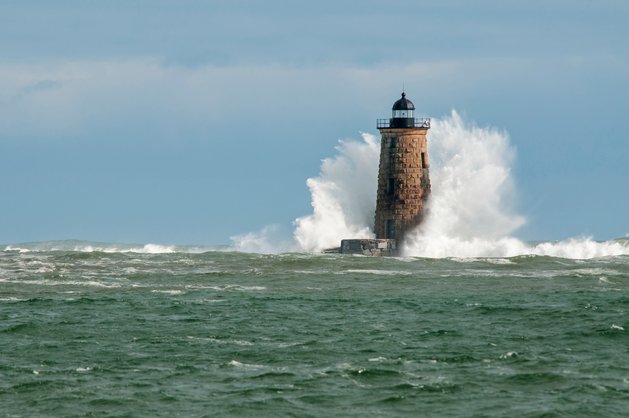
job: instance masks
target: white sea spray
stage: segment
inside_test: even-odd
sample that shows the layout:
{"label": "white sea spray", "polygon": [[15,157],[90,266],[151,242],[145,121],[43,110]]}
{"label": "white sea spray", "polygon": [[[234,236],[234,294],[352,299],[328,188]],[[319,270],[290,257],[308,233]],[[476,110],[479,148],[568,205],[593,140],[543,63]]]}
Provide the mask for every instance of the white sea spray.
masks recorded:
{"label": "white sea spray", "polygon": [[[429,137],[432,191],[426,210],[424,223],[408,234],[402,255],[435,258],[453,257],[464,258],[492,257],[511,257],[521,255],[535,255],[577,259],[584,259],[629,254],[629,247],[626,242],[616,241],[598,242],[589,237],[581,237],[552,242],[529,244],[517,238],[514,233],[527,221],[517,210],[517,192],[512,170],[517,152],[511,144],[507,132],[489,127],[480,127],[466,122],[455,110],[450,115],[433,121]],[[268,253],[288,251],[318,252],[327,248],[338,247],[343,238],[374,238],[373,232],[380,142],[376,136],[364,132],[361,140],[341,140],[336,148],[337,155],[322,160],[319,175],[308,179],[306,183],[311,193],[312,213],[294,220],[293,240],[279,239],[276,226],[268,226],[259,231],[232,237],[232,250]]]}
{"label": "white sea spray", "polygon": [[313,213],[295,220],[294,238],[304,251],[319,251],[325,248],[338,246],[342,238],[369,238],[374,237],[372,230],[375,208],[378,161],[380,145],[378,139],[370,134],[362,133],[362,141],[341,140],[336,148],[338,155],[323,160],[319,176],[307,179],[307,184],[312,196],[311,202],[313,209]]}
{"label": "white sea spray", "polygon": [[510,235],[526,221],[514,210],[515,194],[514,183],[511,176],[511,167],[515,158],[515,150],[511,147],[507,133],[492,129],[466,125],[462,118],[454,111],[449,117],[434,121],[430,132],[429,147],[431,167],[432,193],[428,202],[425,221],[408,236],[406,245],[403,250],[405,255],[429,257],[456,257],[509,256],[509,252],[519,253],[525,245]]}

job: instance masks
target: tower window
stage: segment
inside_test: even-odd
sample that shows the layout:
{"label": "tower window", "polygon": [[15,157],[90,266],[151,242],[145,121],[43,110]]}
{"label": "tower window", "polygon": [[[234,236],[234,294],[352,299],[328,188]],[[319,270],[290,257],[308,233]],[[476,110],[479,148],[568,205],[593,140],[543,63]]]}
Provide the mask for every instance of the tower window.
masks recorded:
{"label": "tower window", "polygon": [[393,178],[389,178],[388,180],[387,189],[387,193],[390,195],[394,194],[395,190],[395,179]]}
{"label": "tower window", "polygon": [[423,151],[421,154],[421,164],[422,168],[426,168],[425,154]]}
{"label": "tower window", "polygon": [[391,138],[390,143],[390,147],[392,148],[396,148],[397,146],[397,138]]}
{"label": "tower window", "polygon": [[395,223],[393,219],[390,219],[386,220],[386,238],[389,239],[394,239],[395,237]]}

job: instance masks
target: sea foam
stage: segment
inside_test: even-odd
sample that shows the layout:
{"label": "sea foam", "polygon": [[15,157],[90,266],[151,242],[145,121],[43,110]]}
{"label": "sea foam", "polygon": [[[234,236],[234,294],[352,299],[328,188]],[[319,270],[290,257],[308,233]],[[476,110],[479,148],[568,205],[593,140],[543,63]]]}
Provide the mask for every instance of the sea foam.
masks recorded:
{"label": "sea foam", "polygon": [[[578,259],[582,259],[629,254],[629,246],[620,241],[598,242],[589,237],[576,238],[555,242],[546,242],[532,245],[515,238],[514,232],[525,223],[525,217],[517,212],[517,194],[511,170],[515,160],[516,152],[506,132],[492,128],[479,127],[465,122],[455,110],[450,115],[433,121],[429,141],[431,168],[432,194],[428,202],[425,222],[409,234],[407,243],[403,248],[403,255],[435,258],[452,257],[511,257],[521,255],[538,255]],[[320,175],[307,180],[313,213],[295,220],[294,239],[301,250],[314,252],[339,245],[342,238],[373,238],[372,226],[374,217],[380,142],[377,137],[362,133],[362,141],[342,140],[336,148],[337,155],[322,160]]]}
{"label": "sea foam", "polygon": [[143,244],[132,244],[110,243],[70,240],[63,241],[51,241],[28,243],[9,245],[5,246],[4,251],[14,251],[22,253],[36,252],[63,251],[82,252],[89,253],[93,252],[114,253],[162,254],[181,252],[184,253],[200,253],[210,251],[216,251],[222,249],[218,247],[200,247],[184,246],[164,245],[151,243]]}

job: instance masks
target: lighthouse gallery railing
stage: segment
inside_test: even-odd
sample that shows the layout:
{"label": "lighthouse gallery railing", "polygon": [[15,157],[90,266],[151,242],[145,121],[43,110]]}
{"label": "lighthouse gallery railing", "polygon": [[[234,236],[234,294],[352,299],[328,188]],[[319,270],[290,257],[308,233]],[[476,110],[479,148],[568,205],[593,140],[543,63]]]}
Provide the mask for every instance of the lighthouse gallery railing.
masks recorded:
{"label": "lighthouse gallery railing", "polygon": [[[430,122],[431,122],[430,118],[415,118],[414,121],[414,127],[421,128],[430,128]],[[391,120],[392,119],[377,119],[377,128],[390,128]]]}

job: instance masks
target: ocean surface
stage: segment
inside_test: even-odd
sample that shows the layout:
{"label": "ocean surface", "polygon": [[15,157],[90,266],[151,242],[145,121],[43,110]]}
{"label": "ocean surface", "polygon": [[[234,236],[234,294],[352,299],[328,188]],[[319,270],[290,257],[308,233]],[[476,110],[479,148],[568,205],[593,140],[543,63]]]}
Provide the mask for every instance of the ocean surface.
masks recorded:
{"label": "ocean surface", "polygon": [[377,258],[310,253],[262,254],[232,252],[219,248],[102,245],[76,242],[0,246],[0,416],[313,416],[502,416],[553,417],[629,416],[629,254],[580,260],[527,254],[508,258]]}

